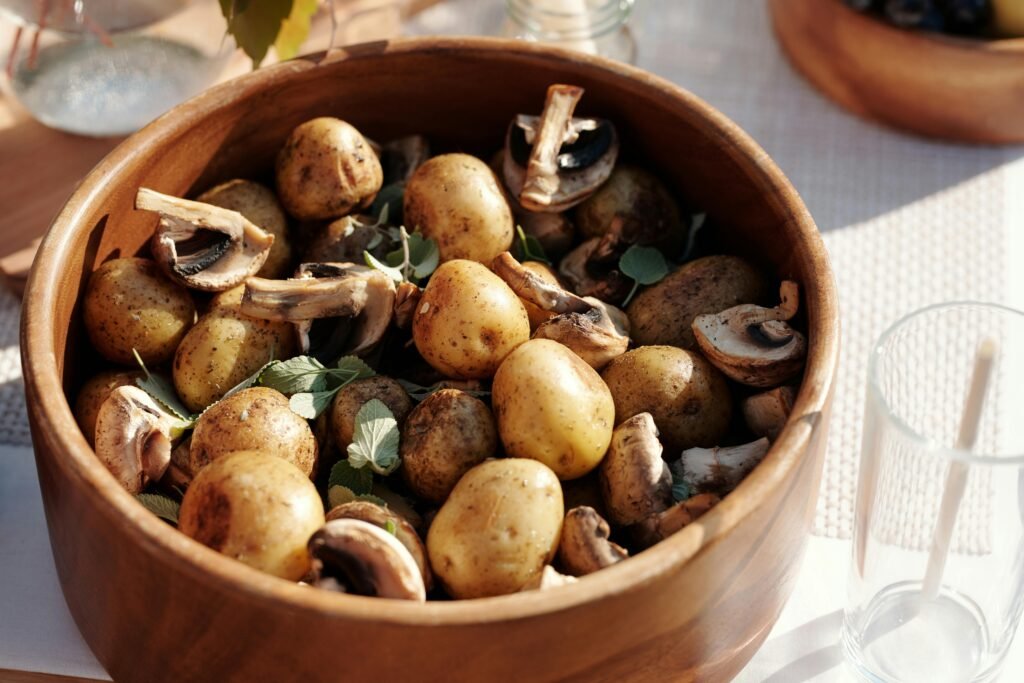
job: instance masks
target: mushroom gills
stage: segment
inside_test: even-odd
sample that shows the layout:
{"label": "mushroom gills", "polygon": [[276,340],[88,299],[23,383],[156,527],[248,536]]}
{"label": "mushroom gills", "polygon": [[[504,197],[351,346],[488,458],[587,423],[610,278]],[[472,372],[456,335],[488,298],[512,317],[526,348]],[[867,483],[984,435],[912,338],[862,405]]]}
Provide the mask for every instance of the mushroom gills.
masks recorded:
{"label": "mushroom gills", "polygon": [[172,279],[192,288],[204,291],[223,291],[237,285],[260,269],[268,256],[275,237],[254,224],[238,212],[199,202],[166,195],[147,188],[140,188],[136,196],[135,208],[158,213],[161,218],[151,240],[151,250],[156,261]]}

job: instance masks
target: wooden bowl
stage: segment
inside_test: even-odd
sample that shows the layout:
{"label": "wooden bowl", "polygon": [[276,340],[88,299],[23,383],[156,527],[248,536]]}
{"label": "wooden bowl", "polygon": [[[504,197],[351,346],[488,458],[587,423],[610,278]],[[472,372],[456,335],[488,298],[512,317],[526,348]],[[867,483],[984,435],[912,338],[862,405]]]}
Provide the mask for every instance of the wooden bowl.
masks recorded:
{"label": "wooden bowl", "polygon": [[[818,231],[800,199],[777,167],[748,136],[708,105],[672,84],[622,64],[534,45],[489,39],[424,39],[371,44],[264,68],[186,102],[123,143],[81,183],[42,243],[25,297],[21,345],[28,407],[55,563],[71,614],[99,660],[117,681],[525,681],[728,680],[747,662],[771,628],[792,589],[815,506],[838,349],[838,314],[833,279]],[[291,128],[321,114],[344,117],[378,140],[419,131],[446,146],[492,152],[514,113],[538,111],[549,83],[577,83],[587,89],[582,108],[617,122],[626,155],[645,160],[685,197],[724,225],[737,251],[802,284],[810,345],[807,367],[792,419],[763,464],[712,512],[653,549],[565,588],[470,601],[417,604],[326,593],[264,575],[190,540],[149,513],[106,472],[76,426],[67,398],[88,372],[80,311],[83,286],[98,263],[142,251],[155,224],[153,216],[131,209],[139,185],[185,196],[223,179],[264,173]]]}
{"label": "wooden bowl", "polygon": [[970,39],[896,28],[873,16],[854,11],[839,0],[769,0],[775,32],[789,59],[819,90],[845,108],[861,117],[925,136],[968,143],[1016,143],[1024,141],[1024,38],[993,40]]}

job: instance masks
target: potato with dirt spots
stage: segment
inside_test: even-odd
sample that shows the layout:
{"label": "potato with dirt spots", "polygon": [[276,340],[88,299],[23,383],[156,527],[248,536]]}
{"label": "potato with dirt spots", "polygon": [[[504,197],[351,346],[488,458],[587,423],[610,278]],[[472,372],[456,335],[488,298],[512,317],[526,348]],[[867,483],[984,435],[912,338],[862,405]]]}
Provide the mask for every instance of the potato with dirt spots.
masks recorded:
{"label": "potato with dirt spots", "polygon": [[196,423],[189,450],[188,467],[193,476],[212,461],[236,451],[259,450],[282,458],[297,466],[307,476],[313,476],[318,454],[317,444],[308,422],[290,409],[288,398],[276,390],[266,387],[252,387],[236,393],[218,402],[203,413]]}
{"label": "potato with dirt spots", "polygon": [[529,319],[520,299],[503,280],[479,263],[461,259],[444,263],[435,271],[423,293],[413,318],[413,339],[418,351],[429,364],[447,377],[462,379],[484,379],[492,377],[506,356],[530,337]]}
{"label": "potato with dirt spots", "polygon": [[170,359],[195,320],[195,306],[187,289],[167,279],[154,261],[141,258],[119,258],[102,263],[90,277],[84,298],[83,314],[86,330],[94,348],[111,362],[137,367],[133,348],[147,365],[156,366]]}
{"label": "potato with dirt spots", "polygon": [[179,512],[179,530],[204,545],[266,573],[293,581],[301,579],[310,569],[307,541],[325,522],[323,503],[315,487],[306,475],[288,461],[271,454],[255,450],[235,452],[217,459],[199,472],[186,491]]}
{"label": "potato with dirt spots", "polygon": [[334,444],[344,453],[353,439],[357,414],[364,404],[373,399],[378,399],[390,409],[396,420],[400,430],[413,407],[412,401],[405,389],[394,379],[384,376],[375,376],[354,381],[342,388],[334,397],[329,412],[331,435]]}
{"label": "potato with dirt spots", "polygon": [[692,328],[693,319],[701,313],[718,313],[734,306],[747,303],[761,303],[770,292],[767,279],[743,258],[729,255],[705,256],[688,262],[656,284],[641,291],[632,301],[626,310],[630,323],[631,335],[636,345],[669,345],[689,349],[696,349],[696,342]]}
{"label": "potato with dirt spots", "polygon": [[725,377],[699,353],[668,346],[646,346],[628,352],[613,360],[600,374],[614,397],[615,425],[646,411],[652,415],[666,450],[666,457],[677,457],[681,450],[697,446],[710,447],[718,445],[728,429],[733,406]]}
{"label": "potato with dirt spots", "polygon": [[442,389],[430,395],[412,411],[406,422],[401,441],[402,475],[410,490],[420,498],[430,503],[443,503],[461,477],[474,466],[494,455],[497,447],[497,433],[492,413],[482,401],[465,392],[454,389]]}
{"label": "potato with dirt spots", "polygon": [[370,205],[383,184],[383,172],[379,159],[361,133],[347,122],[331,117],[319,117],[297,126],[292,132],[279,153],[276,162],[276,179],[278,195],[289,214],[300,220],[320,220],[336,218]]}
{"label": "potato with dirt spots", "polygon": [[74,409],[75,418],[90,445],[94,445],[96,420],[100,407],[114,390],[122,386],[135,386],[137,380],[145,375],[140,371],[110,371],[102,372],[92,377],[84,383],[76,398]]}
{"label": "potato with dirt spots", "polygon": [[534,460],[508,458],[484,462],[470,470],[462,477],[434,519],[427,536],[428,556],[436,577],[451,596],[459,599],[486,597],[516,592],[537,578],[556,553],[564,512],[561,488],[557,477],[548,467]]}
{"label": "potato with dirt spots", "polygon": [[608,448],[614,427],[615,411],[611,393],[597,372],[568,348],[552,340],[533,338],[508,355],[495,376],[492,387],[492,400],[502,443],[510,457],[536,459],[551,468],[562,481],[581,477],[597,467]]}
{"label": "potato with dirt spots", "polygon": [[493,171],[480,159],[466,154],[454,153],[433,157],[417,169],[406,185],[403,201],[403,216],[406,227],[420,231],[424,236],[437,241],[441,262],[457,259],[467,259],[487,264],[499,254],[509,249],[514,238],[514,226],[512,214],[503,190]]}
{"label": "potato with dirt spots", "polygon": [[274,236],[274,240],[265,262],[256,275],[267,278],[286,278],[291,272],[292,250],[285,213],[273,191],[259,183],[241,179],[234,179],[210,189],[198,197],[197,201],[239,212],[255,225]]}
{"label": "potato with dirt spots", "polygon": [[[199,412],[219,399],[229,390],[247,378],[272,359],[289,358],[295,355],[296,347],[294,327],[289,323],[252,318],[241,313],[237,301],[230,297],[221,301],[202,316],[181,342],[174,357],[173,368],[173,380],[177,393],[189,410]],[[229,290],[220,296],[225,297],[236,290]]]}

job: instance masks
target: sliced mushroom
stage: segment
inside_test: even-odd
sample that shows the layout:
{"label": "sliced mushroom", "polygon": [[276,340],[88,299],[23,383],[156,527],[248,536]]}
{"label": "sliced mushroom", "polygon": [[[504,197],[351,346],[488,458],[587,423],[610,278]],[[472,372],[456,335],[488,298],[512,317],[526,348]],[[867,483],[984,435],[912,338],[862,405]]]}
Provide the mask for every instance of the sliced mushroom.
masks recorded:
{"label": "sliced mushroom", "polygon": [[718,495],[711,493],[703,493],[684,500],[664,511],[649,517],[630,528],[633,540],[640,548],[647,548],[675,533],[694,521],[722,500]]}
{"label": "sliced mushroom", "polygon": [[579,203],[597,189],[610,175],[617,159],[619,145],[616,129],[608,120],[573,118],[572,114],[584,91],[578,86],[555,84],[548,88],[544,110],[540,117],[520,115],[509,126],[503,163],[503,173],[507,187],[526,211],[553,212],[562,211]]}
{"label": "sliced mushroom", "polygon": [[410,523],[401,516],[386,507],[370,502],[356,500],[333,508],[326,514],[326,520],[341,519],[358,519],[388,531],[389,522],[393,527],[393,534],[412,556],[420,571],[426,590],[431,590],[433,580],[423,542]]}
{"label": "sliced mushroom", "polygon": [[795,398],[795,389],[790,386],[783,386],[750,396],[742,401],[742,412],[747,425],[755,436],[765,437],[774,442],[783,428],[791,412]]}
{"label": "sliced mushroom", "polygon": [[599,476],[608,516],[613,523],[624,526],[634,524],[669,507],[672,499],[672,477],[668,466],[662,458],[662,446],[658,439],[658,432],[652,416],[645,412],[628,419],[614,430],[609,448],[599,467]]}
{"label": "sliced mushroom", "polygon": [[608,523],[590,506],[581,506],[569,510],[564,519],[558,554],[559,559],[566,570],[573,576],[581,576],[592,573],[627,558],[629,553],[623,548],[610,540],[610,529]]}
{"label": "sliced mushroom", "polygon": [[537,590],[545,590],[561,586],[573,584],[579,580],[576,577],[562,574],[550,565],[545,565],[541,573],[537,575],[535,579],[523,587],[520,591]]}
{"label": "sliced mushroom", "polygon": [[594,298],[589,297],[583,298],[548,282],[525,268],[505,251],[492,262],[492,270],[508,284],[518,296],[543,310],[559,314],[538,326],[533,337],[554,340],[568,347],[590,365],[599,370],[629,349],[628,319],[623,312]]}
{"label": "sliced mushroom", "polygon": [[621,302],[627,295],[632,285],[630,280],[617,270],[617,260],[613,263],[603,263],[591,258],[601,242],[601,238],[592,238],[582,243],[566,255],[559,263],[558,274],[568,284],[570,289],[585,297],[592,296],[606,302]]}
{"label": "sliced mushroom", "polygon": [[751,304],[740,305],[716,314],[702,314],[694,319],[692,326],[697,342],[709,361],[729,377],[741,383],[762,388],[774,387],[792,378],[802,370],[806,353],[806,338],[785,322],[796,315],[798,307],[798,284],[788,280],[782,283],[780,290],[781,303],[777,307],[767,308]]}
{"label": "sliced mushroom", "polygon": [[[296,278],[280,281],[251,278],[247,280],[241,306],[242,313],[256,318],[291,321],[295,324],[302,352],[325,358],[332,359],[343,353],[357,355],[364,354],[376,347],[388,329],[394,314],[396,290],[393,281],[381,272],[363,266],[343,264],[302,264]],[[315,329],[314,321],[325,320],[320,329]]]}
{"label": "sliced mushroom", "polygon": [[136,196],[135,208],[160,213],[160,222],[151,240],[151,250],[154,258],[171,278],[195,289],[206,291],[223,291],[239,284],[263,267],[275,238],[251,222],[238,212],[207,204],[166,195],[147,188],[140,188]]}
{"label": "sliced mushroom", "polygon": [[389,532],[362,520],[345,518],[330,520],[310,538],[308,546],[313,566],[313,585],[324,589],[365,596],[420,601],[425,601],[426,590],[420,570],[410,552]]}
{"label": "sliced mushroom", "polygon": [[173,440],[179,436],[181,431],[180,421],[168,413],[146,392],[135,386],[128,385],[115,389],[100,407],[96,421],[95,451],[98,457],[126,490],[133,494],[139,493],[151,482],[160,480],[170,464]]}
{"label": "sliced mushroom", "polygon": [[430,156],[430,147],[426,138],[421,135],[412,135],[393,140],[383,145],[379,155],[384,169],[384,185],[407,181],[419,166],[423,164]]}
{"label": "sliced mushroom", "polygon": [[753,442],[730,447],[694,448],[684,450],[679,461],[671,465],[672,472],[687,485],[692,493],[705,493],[710,492],[724,495],[736,487],[742,480],[764,457],[768,451],[770,444],[767,438],[761,438]]}

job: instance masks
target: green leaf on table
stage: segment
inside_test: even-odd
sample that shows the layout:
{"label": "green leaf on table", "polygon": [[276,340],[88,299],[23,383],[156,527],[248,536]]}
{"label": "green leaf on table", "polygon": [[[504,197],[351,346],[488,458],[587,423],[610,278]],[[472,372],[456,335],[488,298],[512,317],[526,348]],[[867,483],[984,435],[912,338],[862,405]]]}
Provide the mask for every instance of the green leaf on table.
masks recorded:
{"label": "green leaf on table", "polygon": [[314,358],[307,356],[298,356],[293,358],[275,363],[266,367],[259,380],[262,385],[276,390],[287,395],[305,392],[319,392],[327,389],[324,365]]}
{"label": "green leaf on table", "polygon": [[175,525],[178,525],[178,520],[180,508],[180,504],[172,499],[161,494],[151,493],[141,493],[136,495],[137,500],[148,510],[157,516]]}
{"label": "green leaf on table", "polygon": [[274,42],[275,50],[279,59],[283,61],[290,59],[298,54],[310,31],[311,20],[318,8],[318,0],[293,0],[291,11],[282,24]]}
{"label": "green leaf on table", "polygon": [[150,373],[137,351],[133,348],[133,354],[145,376],[135,380],[135,384],[179,419],[190,424],[195,420],[188,409],[181,402],[172,383],[164,377]]}
{"label": "green leaf on table", "polygon": [[640,286],[655,284],[669,274],[670,266],[660,251],[656,248],[633,245],[619,258],[619,270],[624,274],[634,280],[634,286],[622,304],[623,308],[628,304]]}
{"label": "green leaf on table", "polygon": [[516,229],[518,237],[516,257],[520,261],[537,261],[549,266],[553,263],[548,258],[541,243],[535,236],[526,234],[522,226],[517,224]]}
{"label": "green leaf on table", "polygon": [[335,485],[328,488],[328,504],[331,509],[336,507],[353,501],[357,499],[356,494],[350,489],[341,485]]}
{"label": "green leaf on table", "polygon": [[353,492],[357,496],[371,493],[373,482],[373,472],[368,468],[356,469],[347,459],[341,459],[332,467],[329,478],[328,488],[335,486],[344,486]]}
{"label": "green leaf on table", "polygon": [[254,69],[261,64],[271,46],[275,43],[285,20],[291,16],[295,0],[219,0],[222,13],[227,21],[227,30],[234,38],[239,47],[251,58]]}
{"label": "green leaf on table", "polygon": [[364,260],[366,265],[382,272],[390,278],[397,284],[402,283],[405,279],[401,269],[396,267],[393,267],[381,262],[368,251],[364,251]]}
{"label": "green leaf on table", "polygon": [[368,467],[375,472],[384,476],[390,475],[400,464],[398,449],[399,445],[399,433],[397,421],[389,408],[379,399],[371,399],[361,406],[356,416],[352,443],[347,448],[350,464],[356,468]]}

